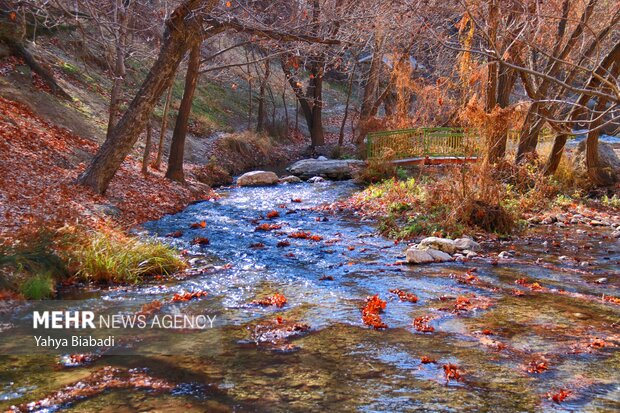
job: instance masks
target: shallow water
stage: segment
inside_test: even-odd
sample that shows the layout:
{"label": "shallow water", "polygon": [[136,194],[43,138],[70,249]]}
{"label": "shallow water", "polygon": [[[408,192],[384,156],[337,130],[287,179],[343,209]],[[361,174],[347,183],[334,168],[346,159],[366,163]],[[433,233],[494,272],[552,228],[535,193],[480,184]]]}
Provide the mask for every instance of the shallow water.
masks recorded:
{"label": "shallow water", "polygon": [[[3,356],[0,360],[0,404],[10,406],[40,399],[87,376],[103,366],[146,369],[150,375],[173,383],[172,391],[113,390],[53,408],[84,412],[150,411],[470,411],[474,412],[553,411],[603,412],[620,410],[619,334],[620,306],[601,300],[602,294],[618,296],[620,245],[597,230],[542,228],[526,239],[487,245],[498,250],[514,248],[516,257],[495,263],[488,259],[413,267],[394,264],[403,259],[406,246],[377,236],[373,225],[348,214],[323,212],[312,208],[345,196],[357,189],[352,183],[281,185],[276,187],[223,189],[219,201],[193,204],[183,212],[143,226],[148,233],[187,251],[203,274],[131,288],[64,294],[65,299],[82,299],[85,306],[105,306],[118,301],[140,304],[187,291],[208,291],[208,297],[186,304],[196,311],[218,315],[213,331],[180,335],[167,353],[138,356],[105,356],[86,366],[62,369],[54,356]],[[290,340],[291,348],[256,342],[256,325],[273,325],[277,317],[310,325],[310,332]],[[377,294],[388,303],[382,319],[390,328],[378,332],[362,324],[361,313],[365,297]],[[249,302],[277,292],[284,294],[289,301],[283,308],[250,306]],[[454,297],[474,294],[480,308],[453,313]],[[412,327],[412,319],[430,314],[434,333],[419,333]],[[442,366],[448,363],[458,365],[464,380],[445,382]],[[527,373],[526,364],[544,356],[550,369],[538,374]],[[402,302],[387,290],[397,288],[417,294],[418,303]],[[560,404],[548,400],[547,393],[566,388],[574,393]],[[475,266],[478,279],[474,284],[463,283],[449,274],[462,274]],[[307,231],[324,238],[320,241],[286,238],[293,231]],[[514,282],[523,278],[540,283],[545,290],[535,292]],[[266,222],[282,224],[280,231],[255,231],[255,226]],[[191,245],[192,238],[201,236],[211,240],[208,246]],[[563,255],[589,261],[587,268],[574,261],[558,260]],[[606,340],[603,348],[587,346],[597,337]],[[263,217],[275,209],[281,216],[270,221]],[[206,228],[189,229],[190,224],[205,220]],[[164,236],[180,229],[184,236],[175,239]],[[437,363],[421,364],[421,356],[433,358]],[[290,241],[290,247],[276,247],[281,240]],[[603,285],[593,282],[602,276],[608,279]],[[249,245],[261,242],[265,248],[253,249]],[[525,292],[525,296],[513,296],[514,289]],[[319,280],[330,275],[334,280]]]}

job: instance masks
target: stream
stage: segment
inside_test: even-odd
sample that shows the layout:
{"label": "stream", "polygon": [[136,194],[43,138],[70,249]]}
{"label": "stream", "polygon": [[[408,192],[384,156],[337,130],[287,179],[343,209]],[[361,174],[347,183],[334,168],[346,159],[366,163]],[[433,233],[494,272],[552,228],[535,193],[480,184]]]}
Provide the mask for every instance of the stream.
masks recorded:
{"label": "stream", "polygon": [[[200,412],[240,411],[483,412],[608,412],[620,410],[620,305],[603,300],[603,295],[620,296],[620,243],[594,227],[539,227],[523,239],[483,243],[489,255],[468,261],[418,266],[401,265],[406,246],[378,236],[372,221],[362,221],[353,214],[327,211],[316,207],[341,199],[359,188],[349,181],[220,190],[221,199],[191,204],[185,211],[143,225],[143,233],[183,249],[194,266],[187,276],[150,282],[140,286],[68,291],[61,299],[74,301],[82,308],[104,308],[120,302],[138,309],[155,299],[166,303],[173,295],[205,290],[207,296],[174,306],[216,316],[213,329],[198,332],[182,331],[168,338],[166,351],[137,351],[127,355],[106,355],[76,367],[63,367],[53,355],[0,355],[0,408],[16,405],[41,400],[107,366],[140,371],[171,384],[162,391],[121,387],[47,406],[31,405],[32,411],[129,412],[157,411]],[[377,295],[388,303],[381,317],[388,329],[375,330],[362,323],[361,312],[367,296]],[[284,307],[251,305],[252,301],[281,293],[288,299]],[[443,365],[457,365],[463,379],[446,381]],[[418,332],[411,321],[426,315],[433,332]],[[417,295],[418,302],[401,301],[390,289],[399,289]],[[284,326],[296,326],[288,338],[273,340]],[[299,230],[321,237],[317,240],[288,237]],[[561,388],[571,392],[560,404],[550,399]],[[515,252],[513,258],[495,259],[501,249]],[[529,373],[528,367],[543,362],[546,368]],[[468,297],[468,305],[457,308],[457,297]],[[267,231],[256,230],[265,223],[281,226]],[[209,245],[191,243],[197,237],[208,237]],[[192,230],[189,225],[203,221],[206,225]],[[274,209],[280,217],[265,218]],[[172,306],[165,306],[161,312],[172,311]],[[435,362],[422,363],[422,356]]]}

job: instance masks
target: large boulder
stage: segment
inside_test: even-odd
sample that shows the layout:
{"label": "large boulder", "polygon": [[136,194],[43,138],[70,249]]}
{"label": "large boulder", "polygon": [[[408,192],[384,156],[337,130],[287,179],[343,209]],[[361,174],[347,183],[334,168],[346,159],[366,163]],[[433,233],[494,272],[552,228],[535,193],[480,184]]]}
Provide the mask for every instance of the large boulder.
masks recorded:
{"label": "large boulder", "polygon": [[[599,160],[603,168],[608,171],[609,174],[615,176],[616,181],[620,175],[620,159],[612,146],[604,142],[598,142],[598,150]],[[572,163],[576,177],[587,180],[588,179],[586,164],[586,139],[580,142],[575,150]]]}
{"label": "large boulder", "polygon": [[298,176],[303,179],[308,179],[317,176],[333,180],[342,180],[351,179],[356,172],[365,166],[365,162],[360,160],[329,160],[305,159],[296,162],[287,169],[291,174]]}
{"label": "large boulder", "polygon": [[244,174],[237,178],[237,186],[264,186],[277,184],[279,180],[278,176],[274,172],[264,171],[252,171]]}
{"label": "large boulder", "polygon": [[455,253],[457,249],[456,245],[454,240],[449,239],[445,238],[433,237],[427,237],[422,240],[418,245],[419,249],[434,249],[442,251],[451,254]]}

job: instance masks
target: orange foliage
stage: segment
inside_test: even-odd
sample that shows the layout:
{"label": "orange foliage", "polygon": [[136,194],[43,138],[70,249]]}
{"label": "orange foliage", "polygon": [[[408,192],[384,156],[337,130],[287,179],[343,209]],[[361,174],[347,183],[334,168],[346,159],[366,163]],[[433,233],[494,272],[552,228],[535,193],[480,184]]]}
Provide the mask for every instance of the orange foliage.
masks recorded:
{"label": "orange foliage", "polygon": [[[0,157],[0,214],[3,224],[0,228],[0,237],[14,238],[38,229],[43,225],[48,228],[60,227],[67,223],[78,223],[96,229],[111,220],[123,228],[130,228],[140,223],[158,218],[166,214],[179,211],[192,201],[213,197],[214,193],[199,184],[188,186],[165,179],[163,175],[155,172],[143,177],[141,170],[141,160],[131,154],[125,160],[104,196],[96,195],[86,188],[75,184],[75,179],[86,168],[85,164],[98,148],[97,143],[80,137],[68,130],[57,126],[40,118],[23,104],[0,98]],[[103,204],[110,204],[120,209],[120,216],[110,217],[99,211],[98,207]]]}
{"label": "orange foliage", "polygon": [[548,398],[558,404],[562,402],[567,398],[572,395],[572,391],[565,389],[560,389],[560,390],[554,393],[549,393],[547,394]]}
{"label": "orange foliage", "polygon": [[255,227],[255,231],[268,231],[280,229],[282,228],[282,225],[278,224],[274,224],[264,223]]}
{"label": "orange foliage", "polygon": [[401,301],[406,301],[414,303],[418,302],[418,298],[415,294],[411,293],[398,289],[392,289],[388,291],[398,296]]}
{"label": "orange foliage", "polygon": [[271,219],[275,218],[280,217],[280,215],[277,210],[273,210],[268,213],[267,213],[266,217],[269,219]]}
{"label": "orange foliage", "polygon": [[527,371],[530,373],[541,373],[547,370],[549,366],[548,365],[547,361],[542,359],[537,359],[530,362],[527,367]]}
{"label": "orange foliage", "polygon": [[416,330],[417,331],[425,333],[430,333],[434,332],[435,328],[427,324],[430,322],[431,318],[430,316],[420,316],[422,317],[418,317],[413,320],[413,325]]}
{"label": "orange foliage", "polygon": [[203,246],[208,245],[210,244],[210,240],[208,238],[204,237],[195,237],[192,241],[191,243],[194,245],[199,245]]}
{"label": "orange foliage", "polygon": [[362,319],[363,323],[376,329],[384,329],[388,327],[385,323],[383,323],[379,314],[386,308],[386,301],[380,299],[377,294],[373,296],[368,296],[366,299],[366,304],[362,311]]}
{"label": "orange foliage", "polygon": [[252,305],[267,306],[275,306],[279,308],[283,307],[287,302],[287,298],[283,295],[279,293],[276,293],[271,296],[259,300],[255,300],[251,302]]}
{"label": "orange foliage", "polygon": [[206,221],[202,220],[204,221],[202,221],[198,223],[192,223],[190,226],[190,228],[195,229],[202,228],[206,228]]}
{"label": "orange foliage", "polygon": [[310,234],[312,233],[301,231],[297,231],[299,232],[294,232],[288,235],[289,238],[298,239],[308,239],[314,241],[319,241],[323,239],[321,236],[315,235]]}
{"label": "orange foliage", "polygon": [[199,291],[197,292],[191,292],[179,294],[180,293],[175,293],[171,300],[173,302],[184,302],[189,301],[196,298],[207,297],[208,293],[204,291]]}
{"label": "orange foliage", "polygon": [[447,383],[451,380],[461,381],[462,380],[462,376],[463,374],[459,368],[459,367],[453,364],[447,364],[443,365],[444,374]]}

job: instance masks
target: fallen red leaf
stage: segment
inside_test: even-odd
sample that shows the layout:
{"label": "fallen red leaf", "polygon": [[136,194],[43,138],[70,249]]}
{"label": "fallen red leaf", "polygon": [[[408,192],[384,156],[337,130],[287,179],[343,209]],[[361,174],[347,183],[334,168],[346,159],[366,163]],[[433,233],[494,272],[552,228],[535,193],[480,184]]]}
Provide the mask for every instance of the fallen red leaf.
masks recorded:
{"label": "fallen red leaf", "polygon": [[418,298],[415,294],[411,293],[398,289],[392,289],[388,291],[398,296],[401,301],[406,301],[414,303],[418,302]]}
{"label": "fallen red leaf", "polygon": [[386,308],[386,301],[380,299],[377,294],[373,296],[368,296],[366,299],[366,304],[362,311],[362,319],[363,323],[376,329],[384,329],[388,327],[385,323],[383,323],[379,314]]}
{"label": "fallen red leaf", "polygon": [[259,300],[255,300],[251,302],[252,305],[267,306],[271,306],[273,305],[279,308],[283,307],[287,302],[287,298],[283,295],[279,293],[274,293],[273,295]]}
{"label": "fallen red leaf", "polygon": [[277,210],[273,210],[268,213],[267,213],[266,217],[269,219],[271,219],[275,218],[280,217],[280,215]]}

